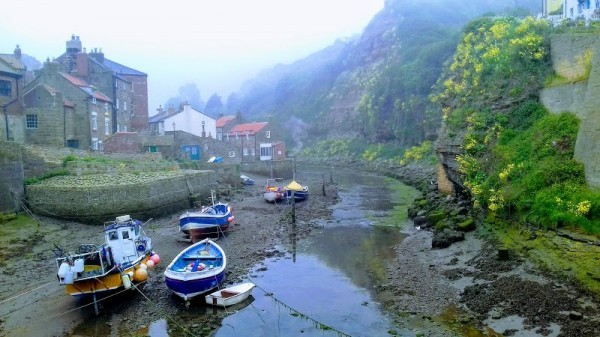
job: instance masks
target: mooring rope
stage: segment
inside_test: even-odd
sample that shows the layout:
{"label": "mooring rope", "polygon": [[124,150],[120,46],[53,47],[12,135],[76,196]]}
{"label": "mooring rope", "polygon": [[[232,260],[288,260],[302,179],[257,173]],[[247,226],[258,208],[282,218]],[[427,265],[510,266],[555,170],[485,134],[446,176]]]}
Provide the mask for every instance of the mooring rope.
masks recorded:
{"label": "mooring rope", "polygon": [[0,305],[4,304],[4,303],[9,301],[20,297],[30,293],[43,287],[48,285],[49,284],[54,282],[55,281],[50,281],[46,283],[38,286],[28,291],[23,292],[15,295],[6,299],[4,299],[0,301]]}
{"label": "mooring rope", "polygon": [[157,304],[155,303],[145,294],[136,286],[137,287],[134,287],[141,295],[157,309],[162,312],[163,315],[170,321],[180,328],[187,334],[192,336],[196,336],[193,333],[180,324],[170,316]]}
{"label": "mooring rope", "polygon": [[331,326],[320,321],[294,308],[290,305],[279,299],[272,293],[267,291],[256,283],[256,281],[253,281],[251,276],[247,275],[248,279],[249,279],[254,283],[256,287],[265,293],[265,295],[270,297],[277,303],[289,310],[300,316],[313,322],[316,326],[321,328],[324,327],[338,334],[338,336],[347,337],[352,337],[351,335]]}

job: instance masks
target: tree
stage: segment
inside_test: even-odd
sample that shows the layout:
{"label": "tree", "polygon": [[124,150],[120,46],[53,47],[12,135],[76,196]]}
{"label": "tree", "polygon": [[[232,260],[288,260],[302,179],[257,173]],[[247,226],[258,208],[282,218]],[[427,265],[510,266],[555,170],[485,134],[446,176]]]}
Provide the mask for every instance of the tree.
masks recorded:
{"label": "tree", "polygon": [[169,98],[165,104],[166,108],[170,107],[174,107],[176,110],[183,103],[187,102],[193,109],[200,110],[204,109],[205,104],[201,98],[200,92],[195,83],[188,83],[179,88],[179,96]]}
{"label": "tree", "polygon": [[208,99],[208,100],[205,107],[204,112],[207,115],[216,118],[223,112],[223,105],[221,97],[215,93]]}

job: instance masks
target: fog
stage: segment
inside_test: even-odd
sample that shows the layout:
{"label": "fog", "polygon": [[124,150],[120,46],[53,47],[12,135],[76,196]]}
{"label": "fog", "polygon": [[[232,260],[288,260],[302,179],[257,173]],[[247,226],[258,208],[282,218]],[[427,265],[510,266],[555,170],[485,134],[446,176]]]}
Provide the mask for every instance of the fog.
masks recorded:
{"label": "fog", "polygon": [[357,0],[350,2],[343,0],[306,0],[302,1],[268,0],[246,1],[242,0],[153,2],[134,0],[121,1],[111,0],[95,3],[67,0],[52,2],[41,0],[21,0],[3,3],[3,18],[0,22],[0,53],[11,54],[18,44],[23,53],[34,57],[40,61],[59,56],[65,51],[65,43],[74,35],[79,36],[85,49],[101,48],[106,58],[148,74],[149,98],[149,115],[155,114],[158,107],[174,96],[178,96],[178,88],[188,83],[196,83],[204,102],[215,92],[225,99],[232,92],[237,91],[242,83],[262,70],[280,63],[287,64],[307,56],[333,43],[336,39],[359,34],[377,12],[383,8],[384,0]]}

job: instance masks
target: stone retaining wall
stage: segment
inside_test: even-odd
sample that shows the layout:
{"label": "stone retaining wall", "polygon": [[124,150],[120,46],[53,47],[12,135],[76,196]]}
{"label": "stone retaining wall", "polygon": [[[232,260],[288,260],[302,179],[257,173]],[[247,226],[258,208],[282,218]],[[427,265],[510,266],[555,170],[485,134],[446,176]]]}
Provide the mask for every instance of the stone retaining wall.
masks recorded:
{"label": "stone retaining wall", "polygon": [[[581,121],[575,148],[574,158],[583,163],[585,168],[585,176],[588,186],[595,188],[600,188],[600,127],[600,36],[593,34],[576,35],[572,34],[555,35],[551,38],[552,64],[556,73],[568,79],[574,80],[585,77],[588,70],[590,75],[587,80],[544,89],[540,92],[540,100],[551,113],[571,112],[577,115]],[[592,53],[591,64],[591,69],[586,69],[586,63],[582,61],[585,53]]]}
{"label": "stone retaining wall", "polygon": [[36,214],[88,223],[102,223],[120,215],[128,214],[135,218],[144,219],[166,215],[191,207],[191,199],[200,196],[206,198],[210,196],[210,190],[218,188],[216,175],[214,171],[182,171],[179,175],[145,183],[125,184],[79,188],[69,188],[61,187],[31,185],[26,187],[27,200],[32,211]]}
{"label": "stone retaining wall", "polygon": [[18,143],[0,141],[0,212],[13,212],[21,207],[18,204],[18,199],[22,197],[24,193],[23,185],[24,179],[24,172],[21,149]]}

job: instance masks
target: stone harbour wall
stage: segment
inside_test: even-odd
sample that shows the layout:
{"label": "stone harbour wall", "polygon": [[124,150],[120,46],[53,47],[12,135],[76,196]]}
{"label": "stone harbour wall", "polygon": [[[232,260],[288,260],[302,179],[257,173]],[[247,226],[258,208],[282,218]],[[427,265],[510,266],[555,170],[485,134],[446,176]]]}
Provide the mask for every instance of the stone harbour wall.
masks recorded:
{"label": "stone harbour wall", "polygon": [[128,214],[135,218],[142,220],[174,213],[192,207],[191,198],[209,198],[211,189],[217,190],[217,179],[214,171],[200,171],[186,170],[175,176],[167,177],[150,182],[129,184],[125,182],[114,185],[90,186],[78,188],[59,186],[42,186],[32,185],[26,186],[26,193],[29,206],[34,213],[51,217],[95,224],[99,224],[113,219],[117,216]]}

